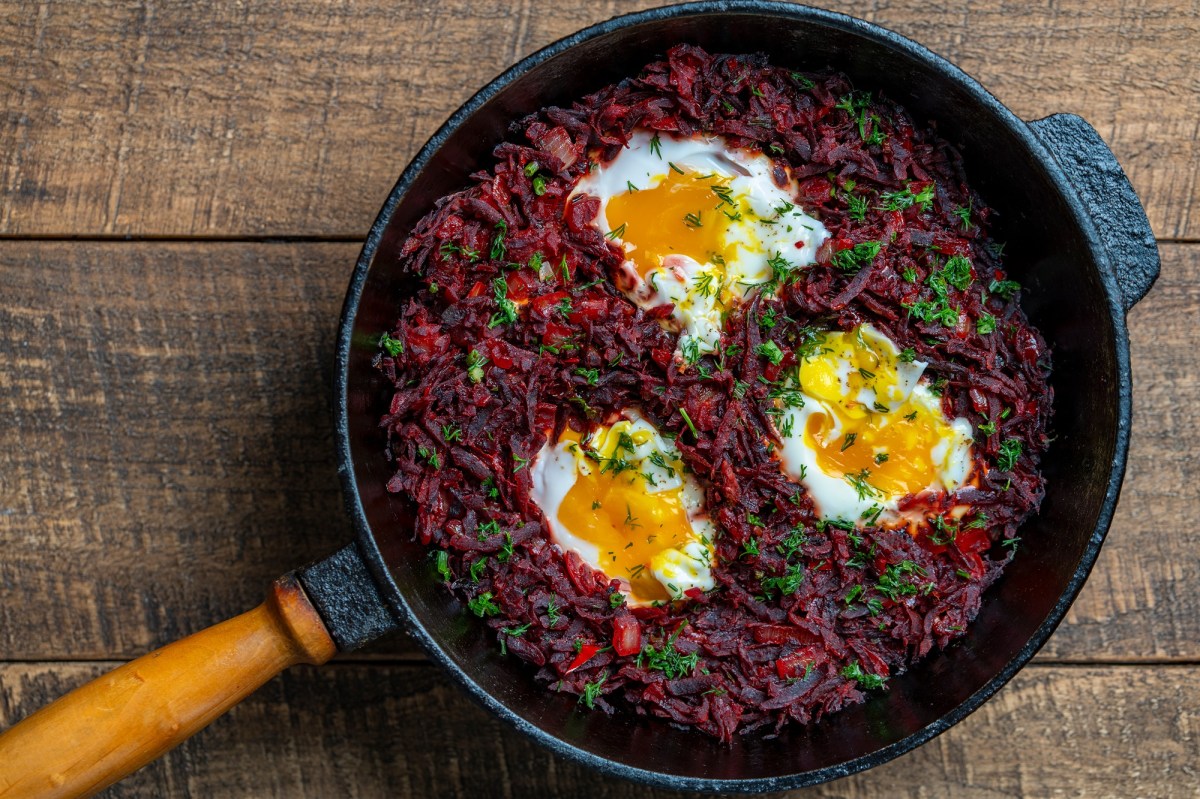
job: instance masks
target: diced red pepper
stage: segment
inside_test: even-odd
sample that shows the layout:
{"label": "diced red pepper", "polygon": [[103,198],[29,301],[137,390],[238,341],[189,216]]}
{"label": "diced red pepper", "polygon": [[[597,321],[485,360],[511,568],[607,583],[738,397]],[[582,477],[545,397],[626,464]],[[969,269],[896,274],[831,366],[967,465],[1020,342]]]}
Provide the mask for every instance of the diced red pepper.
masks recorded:
{"label": "diced red pepper", "polygon": [[791,679],[802,676],[806,670],[807,664],[812,662],[801,656],[793,654],[776,660],[776,667],[778,675],[782,679]]}
{"label": "diced red pepper", "polygon": [[541,295],[531,300],[530,305],[531,312],[534,316],[544,318],[549,318],[555,306],[559,305],[563,299],[569,298],[569,294],[565,291],[556,291]]}
{"label": "diced red pepper", "polygon": [[594,643],[584,643],[580,648],[579,652],[569,666],[566,673],[569,673],[579,668],[589,661],[592,657],[600,651],[602,647]]}
{"label": "diced red pepper", "polygon": [[546,323],[546,327],[542,337],[542,344],[555,345],[570,338],[573,332],[572,328],[555,321],[550,321]]}
{"label": "diced red pepper", "polygon": [[956,537],[955,541],[959,550],[963,552],[978,552],[986,550],[992,544],[988,536],[986,530],[979,528],[971,528],[969,527],[961,530]]}
{"label": "diced red pepper", "polygon": [[433,356],[444,351],[449,343],[449,336],[439,334],[439,328],[434,326],[418,325],[405,336],[405,342],[411,352],[419,363],[425,363]]}
{"label": "diced red pepper", "polygon": [[791,679],[803,677],[810,667],[819,666],[826,662],[827,656],[823,648],[819,645],[812,645],[799,648],[794,652],[776,660],[776,669],[781,679]]}
{"label": "diced red pepper", "polygon": [[627,656],[635,654],[641,650],[641,629],[637,619],[630,614],[620,614],[613,619],[613,649],[619,656]]}
{"label": "diced red pepper", "polygon": [[508,287],[508,298],[514,300],[524,300],[528,298],[530,288],[539,280],[537,276],[531,269],[521,268],[506,274],[506,280]]}
{"label": "diced red pepper", "polygon": [[572,322],[578,323],[584,320],[593,321],[601,317],[607,310],[609,303],[608,299],[602,295],[590,294],[576,301],[573,310],[569,317]]}
{"label": "diced red pepper", "polygon": [[1017,332],[1015,343],[1018,355],[1025,364],[1031,367],[1035,365],[1041,354],[1036,337],[1032,331],[1027,328],[1020,328]]}
{"label": "diced red pepper", "polygon": [[934,234],[933,239],[934,247],[940,252],[948,256],[957,255],[969,257],[970,253],[970,246],[969,241],[956,235],[939,231]]}
{"label": "diced red pepper", "polygon": [[809,205],[819,205],[829,200],[832,192],[832,185],[826,177],[814,177],[800,183],[799,188],[800,195]]}
{"label": "diced red pepper", "polygon": [[514,363],[512,358],[509,353],[509,348],[507,343],[498,339],[489,339],[486,343],[485,348],[489,359],[493,365],[500,369],[505,370],[511,369]]}

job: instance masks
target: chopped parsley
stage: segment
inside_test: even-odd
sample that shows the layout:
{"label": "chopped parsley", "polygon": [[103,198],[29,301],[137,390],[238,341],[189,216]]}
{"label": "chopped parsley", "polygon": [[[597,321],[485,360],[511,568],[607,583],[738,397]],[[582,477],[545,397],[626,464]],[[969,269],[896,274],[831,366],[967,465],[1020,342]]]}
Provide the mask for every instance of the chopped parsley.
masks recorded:
{"label": "chopped parsley", "polygon": [[969,199],[968,205],[956,207],[952,213],[961,221],[964,231],[968,231],[971,226],[971,215],[973,208],[973,199]]}
{"label": "chopped parsley", "polygon": [[777,591],[784,596],[789,596],[799,591],[805,576],[804,563],[800,561],[789,565],[782,576],[776,576],[762,579],[760,584],[764,592],[771,593]]}
{"label": "chopped parsley", "polygon": [[972,283],[971,265],[969,260],[964,256],[957,254],[949,258],[944,268],[940,271],[940,275],[946,282],[960,290],[965,290]]}
{"label": "chopped parsley", "polygon": [[439,249],[440,254],[444,257],[454,254],[460,254],[472,263],[478,260],[479,256],[478,251],[450,242],[444,242]]}
{"label": "chopped parsley", "polygon": [[1018,439],[1014,438],[1010,438],[1002,442],[997,453],[997,466],[1003,471],[1011,471],[1014,467],[1019,456],[1022,454],[1023,448],[1022,442]]}
{"label": "chopped parsley", "polygon": [[774,365],[778,365],[783,360],[783,352],[774,341],[768,340],[757,347],[755,351],[756,354],[764,357]]}
{"label": "chopped parsley", "polygon": [[507,250],[505,238],[507,231],[507,225],[502,219],[496,223],[495,228],[496,232],[493,238],[490,251],[490,256],[492,260],[503,260]]}
{"label": "chopped parsley", "polygon": [[653,134],[649,144],[650,151],[659,158],[662,159],[661,146],[661,141],[657,132]]}
{"label": "chopped parsley", "polygon": [[857,272],[867,265],[871,264],[880,251],[882,244],[877,241],[867,241],[855,245],[851,248],[841,250],[834,254],[831,261],[833,265],[846,272]]}
{"label": "chopped parsley", "polygon": [[[844,475],[844,479],[854,488],[859,499],[862,500],[872,498],[877,498],[883,496],[882,492],[868,482],[871,473],[869,469],[865,468],[857,473]],[[849,436],[854,434],[846,434]]]}
{"label": "chopped parsley", "polygon": [[790,561],[793,555],[799,551],[803,545],[807,543],[807,537],[806,533],[802,527],[796,525],[789,533],[788,537],[783,540],[776,548],[778,553],[786,559]]}
{"label": "chopped parsley", "polygon": [[886,684],[886,678],[879,675],[864,672],[858,661],[854,661],[849,664],[840,670],[840,675],[848,679],[854,680],[863,688],[869,690],[883,688]]}
{"label": "chopped parsley", "polygon": [[502,324],[514,322],[518,319],[518,310],[516,304],[507,297],[508,287],[506,280],[502,277],[495,277],[492,282],[495,299],[499,310],[491,318],[488,325],[490,329]]}
{"label": "chopped parsley", "polygon": [[392,337],[386,332],[381,335],[378,343],[381,348],[391,356],[395,357],[404,351],[403,341]]}
{"label": "chopped parsley", "polygon": [[1021,287],[1017,281],[1009,280],[992,280],[988,287],[988,292],[1008,301]]}
{"label": "chopped parsley", "polygon": [[418,456],[426,460],[429,465],[436,469],[440,469],[440,460],[437,451],[427,448],[423,446],[419,446],[417,450]]}
{"label": "chopped parsley", "polygon": [[449,556],[447,551],[443,550],[439,550],[436,555],[435,563],[437,570],[443,581],[449,582],[454,578],[449,568]]}
{"label": "chopped parsley", "polygon": [[955,255],[950,258],[944,267],[932,271],[926,281],[927,285],[933,290],[934,300],[920,300],[910,305],[905,305],[911,317],[928,322],[938,322],[947,327],[956,327],[959,321],[959,310],[951,306],[949,300],[948,287],[952,286],[963,291],[972,283],[971,266],[968,259],[960,255]]}
{"label": "chopped parsley", "polygon": [[925,576],[926,572],[922,567],[910,560],[903,560],[898,563],[887,566],[884,571],[879,577],[875,587],[879,593],[894,601],[901,596],[912,596],[918,593],[919,587],[909,579],[909,575]]}
{"label": "chopped parsley", "polygon": [[768,258],[767,263],[771,269],[773,276],[772,281],[775,283],[782,283],[795,276],[797,269],[796,265],[786,259],[781,252],[776,252]]}
{"label": "chopped parsley", "polygon": [[866,213],[869,207],[869,201],[864,197],[859,197],[847,191],[845,197],[848,208],[848,215],[852,220],[861,222],[865,221]]}
{"label": "chopped parsley", "polygon": [[472,383],[478,383],[482,381],[484,374],[483,368],[487,362],[487,358],[483,356],[476,350],[472,349],[467,356],[467,374]]}
{"label": "chopped parsley", "polygon": [[583,691],[579,698],[579,703],[583,704],[589,709],[593,709],[596,699],[602,694],[602,687],[608,677],[607,672],[601,674],[600,678],[596,681],[592,682],[584,682]]}
{"label": "chopped parsley", "polygon": [[927,211],[931,208],[935,193],[932,183],[914,195],[909,186],[900,191],[886,192],[880,193],[881,209],[889,211],[898,211],[907,209],[915,205],[919,205],[922,211]]}
{"label": "chopped parsley", "polygon": [[644,663],[647,668],[663,672],[668,679],[672,680],[687,676],[697,667],[699,660],[699,652],[692,652],[685,655],[676,648],[675,642],[686,623],[678,628],[668,639],[660,650],[648,643],[637,656],[636,664],[640,669]]}
{"label": "chopped parsley", "polygon": [[468,607],[475,615],[481,618],[485,616],[494,616],[500,614],[500,609],[493,600],[493,595],[491,591],[482,593],[468,601]]}

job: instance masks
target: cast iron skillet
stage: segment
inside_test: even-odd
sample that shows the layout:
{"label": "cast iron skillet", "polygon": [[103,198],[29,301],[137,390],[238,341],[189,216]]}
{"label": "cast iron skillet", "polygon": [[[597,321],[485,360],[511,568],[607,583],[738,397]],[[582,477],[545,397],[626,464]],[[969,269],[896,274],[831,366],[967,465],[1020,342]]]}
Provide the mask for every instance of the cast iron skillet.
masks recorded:
{"label": "cast iron skillet", "polygon": [[[818,9],[768,2],[709,2],[643,12],[596,25],[523,60],[468,101],[424,147],[400,178],[369,236],[348,291],[339,342],[339,434],[342,475],[363,556],[393,615],[404,619],[428,652],[490,709],[554,751],[614,774],[665,787],[723,791],[774,791],[819,782],[877,765],[917,746],[961,719],[1002,686],[1044,644],[1084,582],[1107,530],[1123,476],[1130,418],[1130,381],[1124,312],[1148,291],[1159,270],[1157,250],[1145,214],[1115,159],[1096,132],[1078,117],[1063,114],[1025,124],[956,67],[915,43],[866,22]],[[390,388],[370,366],[379,332],[390,328],[407,288],[395,256],[407,233],[438,197],[467,185],[469,172],[490,166],[490,151],[512,121],[542,106],[569,101],[630,74],[677,42],[694,42],[714,52],[766,51],[773,63],[798,68],[843,70],[860,88],[881,89],[919,120],[936,120],[942,136],[962,147],[970,182],[999,214],[995,237],[1008,243],[1006,263],[1025,288],[1022,304],[1054,349],[1057,436],[1045,461],[1048,491],[1040,516],[1024,527],[1019,555],[998,585],[986,593],[982,610],[966,638],[890,682],[890,690],[808,728],[790,728],[774,741],[751,737],[727,746],[661,722],[575,711],[575,697],[556,696],[533,683],[515,659],[502,659],[483,624],[462,624],[464,610],[429,574],[427,555],[405,533],[402,508],[382,488],[392,471],[385,460],[377,421]]]}
{"label": "cast iron skillet", "polygon": [[[352,277],[342,315],[337,351],[337,427],[339,468],[357,540],[331,557],[280,579],[265,606],[139,659],[39,712],[0,737],[0,798],[31,789],[64,796],[98,789],[185,739],[288,664],[322,661],[403,626],[483,705],[549,749],[610,774],[668,788],[719,791],[776,791],[825,781],[878,765],[925,742],[963,718],[1006,683],[1046,641],[1081,588],[1107,531],[1123,477],[1130,422],[1130,374],[1125,312],[1148,291],[1159,273],[1158,254],[1147,219],[1126,177],[1098,134],[1079,117],[1063,114],[1023,123],[959,69],[912,41],[860,20],[804,6],[744,0],[693,4],[632,14],[593,26],[528,57],[489,84],[458,110],[406,167],[372,228]],[[768,741],[753,735],[729,745],[658,721],[577,711],[574,697],[556,695],[537,686],[517,659],[500,657],[491,635],[433,577],[426,550],[409,539],[411,509],[383,489],[391,474],[378,423],[391,389],[371,365],[380,331],[389,329],[410,286],[398,268],[397,253],[411,227],[439,197],[468,185],[470,172],[490,166],[490,152],[512,121],[547,104],[565,103],[628,75],[682,41],[718,52],[765,51],[774,63],[798,69],[841,69],[861,88],[880,90],[961,147],[971,183],[999,214],[994,236],[1008,243],[1007,265],[1024,287],[1022,305],[1053,347],[1056,438],[1044,461],[1048,490],[1040,515],[1023,527],[1020,555],[990,592],[967,636],[943,652],[934,652],[865,703]]]}

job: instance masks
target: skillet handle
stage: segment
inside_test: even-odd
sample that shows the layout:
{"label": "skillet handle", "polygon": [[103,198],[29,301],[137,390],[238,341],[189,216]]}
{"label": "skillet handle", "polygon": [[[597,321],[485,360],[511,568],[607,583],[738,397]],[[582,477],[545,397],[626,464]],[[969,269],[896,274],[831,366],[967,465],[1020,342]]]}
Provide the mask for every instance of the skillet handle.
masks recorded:
{"label": "skillet handle", "polygon": [[1129,311],[1152,287],[1160,273],[1160,259],[1153,232],[1137,195],[1114,155],[1097,131],[1081,117],[1071,114],[1056,114],[1027,123],[1035,135],[1045,144],[1076,189],[1085,208],[1093,220],[1113,267],[1124,310]]}
{"label": "skillet handle", "polygon": [[73,691],[0,734],[0,798],[24,797],[74,797],[91,795],[167,752],[199,731],[288,666],[300,663],[322,664],[335,654],[335,644],[294,575],[289,574],[275,581],[265,602],[255,609],[145,655]]}

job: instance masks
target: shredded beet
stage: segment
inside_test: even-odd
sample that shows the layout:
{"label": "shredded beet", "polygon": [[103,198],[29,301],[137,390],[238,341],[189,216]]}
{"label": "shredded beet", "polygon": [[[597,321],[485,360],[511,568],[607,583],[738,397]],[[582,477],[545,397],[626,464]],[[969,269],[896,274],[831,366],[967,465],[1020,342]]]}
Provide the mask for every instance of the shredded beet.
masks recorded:
{"label": "shredded beet", "polygon": [[[402,302],[395,328],[382,338],[378,366],[396,386],[383,424],[396,470],[387,488],[417,508],[415,536],[429,548],[439,579],[496,633],[501,651],[523,659],[550,690],[577,694],[582,707],[648,714],[728,740],[737,732],[776,731],[790,720],[806,723],[858,701],[915,660],[959,637],[980,609],[981,595],[1013,557],[1019,527],[1044,496],[1038,461],[1046,446],[1051,400],[1047,344],[1025,319],[987,228],[992,212],[967,185],[958,152],[894,104],[853,88],[840,73],[803,74],[768,65],[763,56],[718,55],[682,44],[634,78],[605,88],[568,108],[549,107],[515,124],[491,171],[474,174],[472,187],[442,199],[414,228],[399,257],[418,288]],[[660,323],[671,309],[640,310],[612,286],[623,252],[590,224],[599,207],[595,197],[566,198],[593,159],[611,159],[637,128],[682,135],[719,134],[733,147],[761,150],[800,181],[798,203],[832,233],[816,265],[796,272],[772,298],[757,294],[728,318],[722,343],[741,345],[688,366],[674,360],[677,337]],[[822,522],[803,489],[785,476],[773,452],[771,384],[814,330],[846,330],[867,321],[924,362],[948,418],[966,417],[975,428],[973,482],[955,492],[905,498],[925,514],[917,532]],[[718,524],[716,590],[658,607],[628,608],[611,580],[548,541],[542,513],[530,498],[530,463],[547,438],[570,426],[578,431],[633,406],[674,441],[705,490],[709,516]],[[946,280],[945,265],[955,255],[967,258],[970,273]],[[757,353],[768,339],[785,354],[779,365]],[[958,518],[945,512],[958,504],[971,510]]]}

